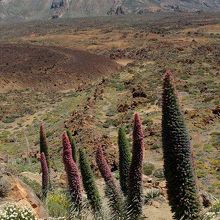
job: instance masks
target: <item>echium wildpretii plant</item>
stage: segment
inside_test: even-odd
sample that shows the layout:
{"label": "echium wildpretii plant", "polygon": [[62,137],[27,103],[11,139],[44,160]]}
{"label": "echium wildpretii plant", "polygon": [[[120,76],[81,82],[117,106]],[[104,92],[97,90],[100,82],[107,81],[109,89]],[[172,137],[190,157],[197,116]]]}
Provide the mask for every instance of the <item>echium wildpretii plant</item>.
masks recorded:
{"label": "echium wildpretii plant", "polygon": [[96,154],[96,162],[98,166],[100,172],[105,181],[106,185],[106,187],[105,192],[109,202],[109,205],[112,210],[112,219],[121,219],[123,216],[123,207],[124,209],[123,202],[123,198],[119,187],[113,175],[112,175],[110,167],[105,157],[101,146],[99,147],[98,148]]}
{"label": "echium wildpretii plant", "polygon": [[71,199],[74,210],[75,209],[78,211],[80,211],[82,206],[82,184],[80,173],[76,164],[72,157],[72,148],[69,140],[66,133],[64,133],[62,137],[63,147],[63,160],[65,168],[66,173],[67,173],[68,182],[70,194]]}
{"label": "echium wildpretii plant", "polygon": [[46,136],[45,129],[43,122],[41,122],[40,125],[40,153],[44,153],[46,160],[47,161],[48,169],[50,168],[49,158],[48,145]]}
{"label": "echium wildpretii plant", "polygon": [[77,152],[76,143],[72,135],[71,131],[67,129],[67,135],[70,141],[72,149],[72,156],[74,161],[77,162]]}
{"label": "echium wildpretii plant", "polygon": [[102,217],[102,211],[101,198],[99,194],[98,189],[96,184],[94,175],[90,165],[86,154],[83,149],[79,149],[79,161],[82,178],[84,188],[88,199],[92,209],[95,217],[100,218]]}
{"label": "echium wildpretii plant", "polygon": [[164,159],[164,169],[166,181],[167,181],[168,195],[169,202],[173,213],[176,220],[196,220],[200,219],[200,204],[197,191],[196,182],[195,172],[194,170],[192,154],[189,136],[185,125],[183,116],[180,110],[171,72],[167,71],[165,75],[163,84],[162,105],[162,139]]}
{"label": "echium wildpretii plant", "polygon": [[41,159],[40,157],[41,164],[42,178],[42,200],[44,201],[46,199],[49,187],[49,172],[47,163],[46,158],[44,153],[42,151],[41,155]]}
{"label": "echium wildpretii plant", "polygon": [[143,200],[143,183],[142,176],[143,168],[144,146],[144,137],[141,123],[139,115],[136,113],[134,116],[133,140],[132,155],[131,166],[130,166],[128,182],[128,195],[127,199],[128,213],[128,218],[134,220],[140,219],[142,214]]}
{"label": "echium wildpretii plant", "polygon": [[118,132],[118,138],[119,156],[119,168],[120,182],[121,188],[125,196],[127,196],[128,190],[128,181],[129,171],[131,160],[131,153],[128,140],[126,136],[126,133],[124,127],[121,127]]}

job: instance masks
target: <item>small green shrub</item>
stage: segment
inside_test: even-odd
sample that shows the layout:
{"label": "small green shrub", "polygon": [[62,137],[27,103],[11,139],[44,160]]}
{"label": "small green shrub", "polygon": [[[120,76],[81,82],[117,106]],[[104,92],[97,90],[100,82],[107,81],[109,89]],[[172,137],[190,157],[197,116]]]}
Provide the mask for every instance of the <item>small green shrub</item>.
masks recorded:
{"label": "small green shrub", "polygon": [[143,173],[148,176],[151,175],[152,175],[153,171],[155,170],[155,168],[154,164],[150,163],[145,163],[143,169]]}
{"label": "small green shrub", "polygon": [[117,127],[119,123],[118,121],[110,118],[111,119],[107,119],[104,123],[103,126],[104,128],[108,128],[112,126]]}
{"label": "small green shrub", "polygon": [[116,110],[114,109],[109,109],[107,113],[106,112],[106,116],[111,117],[115,115],[116,114]]}
{"label": "small green shrub", "polygon": [[70,201],[66,193],[61,191],[57,191],[59,192],[52,192],[48,194],[47,203],[49,215],[51,217],[57,218],[60,217],[66,217],[68,213],[68,211],[70,207]]}
{"label": "small green shrub", "polygon": [[120,175],[118,170],[116,170],[113,174],[115,178],[115,179],[119,180],[120,179]]}
{"label": "small green shrub", "polygon": [[145,196],[145,204],[149,204],[156,199],[160,197],[161,194],[159,190],[152,190],[148,192]]}
{"label": "small green shrub", "polygon": [[144,119],[142,124],[148,126],[146,127],[151,126],[153,125],[153,120],[148,118],[146,119]]}
{"label": "small green shrub", "polygon": [[0,180],[0,198],[3,198],[7,197],[8,194],[10,190],[10,183],[3,177],[1,177]]}
{"label": "small green shrub", "polygon": [[7,116],[2,120],[4,124],[5,123],[13,123],[16,119],[16,117],[12,116]]}
{"label": "small green shrub", "polygon": [[152,150],[160,149],[161,148],[161,144],[157,143],[154,143],[151,147]]}
{"label": "small green shrub", "polygon": [[117,89],[115,90],[118,91],[123,91],[125,89],[125,85],[121,82],[117,82],[119,81],[116,79],[112,79],[111,82],[111,86]]}
{"label": "small green shrub", "polygon": [[210,144],[205,144],[203,148],[204,151],[209,153],[213,151],[214,149],[212,145]]}
{"label": "small green shrub", "polygon": [[158,168],[160,169],[156,169],[153,174],[153,176],[159,179],[164,179],[164,172],[162,168]]}
{"label": "small green shrub", "polygon": [[202,69],[198,69],[197,72],[198,75],[203,76],[204,76],[204,70]]}

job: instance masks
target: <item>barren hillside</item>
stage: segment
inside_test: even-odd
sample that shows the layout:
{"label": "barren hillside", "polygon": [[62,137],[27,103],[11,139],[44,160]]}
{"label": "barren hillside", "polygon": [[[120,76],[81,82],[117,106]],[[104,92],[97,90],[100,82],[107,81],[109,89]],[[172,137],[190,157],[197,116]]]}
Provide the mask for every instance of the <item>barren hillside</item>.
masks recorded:
{"label": "barren hillside", "polygon": [[120,66],[108,58],[88,53],[84,51],[67,49],[55,47],[46,47],[26,45],[4,44],[0,45],[1,57],[0,64],[1,68],[0,73],[0,83],[1,91],[5,91],[17,89],[32,88],[39,90],[65,90],[82,87],[82,86],[90,83],[94,80],[106,76],[119,70]]}

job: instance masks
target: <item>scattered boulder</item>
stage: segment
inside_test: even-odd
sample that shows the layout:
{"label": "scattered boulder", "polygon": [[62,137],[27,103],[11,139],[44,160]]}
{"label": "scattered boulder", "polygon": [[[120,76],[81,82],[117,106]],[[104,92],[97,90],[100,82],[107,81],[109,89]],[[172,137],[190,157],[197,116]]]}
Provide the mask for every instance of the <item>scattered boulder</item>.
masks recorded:
{"label": "scattered boulder", "polygon": [[203,192],[200,193],[200,198],[202,203],[205,208],[211,207],[213,203],[214,200],[215,202],[215,200],[212,195],[208,193],[203,191]]}
{"label": "scattered boulder", "polygon": [[135,89],[137,88],[133,88],[132,94],[134,99],[135,98],[139,97],[146,98],[147,97],[146,93],[142,90],[144,89],[139,88]]}
{"label": "scattered boulder", "polygon": [[121,104],[117,107],[117,111],[121,113],[122,112],[127,112],[129,110],[130,106],[126,103],[125,104]]}
{"label": "scattered boulder", "polygon": [[216,108],[212,110],[212,113],[215,115],[219,115],[220,117],[220,106],[216,106]]}

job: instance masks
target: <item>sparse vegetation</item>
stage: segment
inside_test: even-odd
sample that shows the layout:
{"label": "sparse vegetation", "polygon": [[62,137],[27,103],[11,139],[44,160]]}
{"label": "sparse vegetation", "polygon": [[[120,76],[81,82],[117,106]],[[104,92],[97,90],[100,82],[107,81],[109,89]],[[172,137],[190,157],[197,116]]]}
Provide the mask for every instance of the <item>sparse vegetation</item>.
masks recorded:
{"label": "sparse vegetation", "polygon": [[[71,197],[65,168],[61,158],[62,149],[59,135],[65,130],[74,131],[69,136],[69,141],[72,136],[77,144],[76,154],[72,147],[72,158],[78,157],[76,166],[80,165],[78,151],[84,149],[93,173],[102,205],[103,219],[107,220],[117,216],[113,214],[106,195],[102,192],[105,184],[99,174],[95,160],[96,147],[101,145],[111,172],[119,189],[121,200],[122,217],[129,215],[125,207],[127,200],[120,191],[119,185],[122,175],[127,174],[124,168],[120,169],[121,159],[117,148],[118,136],[117,128],[124,126],[127,140],[132,143],[132,122],[134,112],[139,112],[143,121],[144,139],[146,152],[143,164],[143,180],[143,217],[153,220],[162,219],[171,220],[172,216],[166,195],[166,186],[163,165],[163,151],[161,137],[161,77],[165,69],[170,68],[175,72],[176,84],[180,104],[185,121],[189,130],[190,138],[192,142],[197,179],[197,185],[201,191],[209,192],[218,199],[220,195],[219,154],[219,127],[220,123],[219,80],[219,15],[198,13],[194,14],[182,13],[180,18],[176,13],[164,15],[160,13],[152,14],[144,16],[133,17],[121,16],[116,19],[104,18],[100,22],[98,18],[70,20],[64,19],[54,21],[34,22],[5,26],[1,26],[0,39],[0,47],[3,53],[0,63],[2,73],[0,77],[1,91],[0,98],[1,102],[0,113],[0,170],[6,166],[9,171],[17,175],[32,188],[40,199],[42,194],[39,143],[39,121],[43,121],[46,125],[45,134],[50,152],[51,187],[44,204],[51,218],[58,218],[91,219],[94,214],[88,199],[82,192],[80,216],[77,208],[70,206],[74,203]],[[70,57],[75,56],[71,49],[76,47],[96,54],[108,56],[123,65],[128,65],[121,68],[113,63],[114,68],[110,65],[103,63],[101,71],[93,71],[93,67],[87,69],[85,73],[80,67],[79,74],[75,74],[74,68],[78,66]],[[220,214],[210,207],[202,211],[204,218],[211,219]],[[37,73],[47,76],[47,80],[41,80],[40,85],[36,86],[38,81],[33,81],[31,77]],[[23,75],[22,71],[28,72],[27,83],[20,85],[21,77],[13,77],[18,73]],[[35,174],[33,178],[27,178],[22,176],[23,171]],[[2,190],[0,181],[0,197],[8,194],[8,188]],[[88,62],[82,62],[83,68]],[[11,74],[6,72],[10,70]]]}

